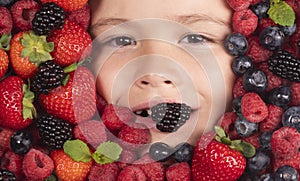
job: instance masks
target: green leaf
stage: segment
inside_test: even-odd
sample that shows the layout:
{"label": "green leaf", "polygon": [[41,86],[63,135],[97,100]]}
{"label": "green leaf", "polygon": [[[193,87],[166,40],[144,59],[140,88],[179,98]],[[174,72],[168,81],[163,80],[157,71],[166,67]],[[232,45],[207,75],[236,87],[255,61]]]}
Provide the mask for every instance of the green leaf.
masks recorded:
{"label": "green leaf", "polygon": [[296,18],[295,13],[292,8],[292,7],[287,4],[287,3],[283,1],[277,2],[277,1],[271,4],[269,9],[268,12],[267,12],[270,18],[271,19],[277,24],[281,25],[282,26],[293,26]]}
{"label": "green leaf", "polygon": [[253,157],[255,155],[256,151],[255,147],[252,145],[244,141],[243,140],[240,144],[236,145],[236,150],[240,151],[244,156],[244,157],[249,158]]}
{"label": "green leaf", "polygon": [[96,150],[92,155],[92,156],[97,163],[102,164],[111,163],[118,159],[120,155],[122,152],[122,148],[116,143],[108,141],[109,142],[105,142],[99,145]]}
{"label": "green leaf", "polygon": [[270,0],[270,4],[277,3],[281,2],[283,0]]}
{"label": "green leaf", "polygon": [[30,90],[30,86],[23,84],[22,89],[23,94],[22,105],[23,106],[22,113],[24,119],[34,119],[32,118],[36,117],[36,110],[33,104],[34,97],[35,97],[33,92],[31,91]]}
{"label": "green leaf", "polygon": [[74,161],[81,162],[87,162],[91,161],[92,158],[91,155],[89,148],[87,145],[87,144],[80,140],[69,140],[65,142],[63,146],[64,152],[70,156]]}

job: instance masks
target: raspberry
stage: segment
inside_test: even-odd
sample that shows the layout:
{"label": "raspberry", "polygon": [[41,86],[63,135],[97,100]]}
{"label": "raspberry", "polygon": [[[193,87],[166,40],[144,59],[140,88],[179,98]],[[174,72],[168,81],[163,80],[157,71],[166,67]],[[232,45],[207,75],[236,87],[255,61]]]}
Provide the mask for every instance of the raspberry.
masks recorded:
{"label": "raspberry", "polygon": [[260,143],[259,141],[260,133],[258,132],[256,132],[250,136],[242,138],[242,140],[247,142],[254,146],[255,148],[259,148],[260,147]]}
{"label": "raspberry", "polygon": [[149,154],[145,154],[138,160],[133,163],[133,164],[137,164],[137,166],[143,170],[146,175],[147,179],[147,180],[164,181],[165,176],[165,172],[164,167],[161,162],[156,162],[152,159],[151,158]]}
{"label": "raspberry", "polygon": [[36,12],[39,10],[40,6],[36,1],[32,0],[20,0],[13,4],[13,5],[11,8],[11,12],[14,24],[14,25],[18,30],[22,31],[26,31],[31,29],[32,27],[32,21]]}
{"label": "raspberry", "polygon": [[15,131],[11,129],[4,128],[0,128],[0,147],[2,147],[6,149],[10,149],[10,140],[13,135]]}
{"label": "raspberry", "polygon": [[3,33],[7,34],[11,33],[13,25],[13,22],[12,17],[10,12],[7,8],[3,7],[0,6],[0,20],[1,18],[0,27],[0,35],[5,34]]}
{"label": "raspberry", "polygon": [[147,179],[145,174],[139,167],[133,166],[128,166],[124,168],[120,173],[118,177],[118,181],[137,181],[135,180],[142,181],[146,181]]}
{"label": "raspberry", "polygon": [[234,32],[240,33],[247,37],[248,36],[254,32],[258,24],[258,18],[250,9],[247,9],[243,10],[234,12],[233,17],[232,25]]}
{"label": "raspberry", "polygon": [[169,181],[190,181],[191,179],[191,170],[189,164],[186,162],[182,162],[180,163],[176,163],[170,166],[166,169],[166,179]]}
{"label": "raspberry", "polygon": [[120,170],[118,167],[119,166],[115,163],[112,163],[108,164],[94,164],[91,168],[88,176],[88,180],[91,181],[116,181],[118,177]]}
{"label": "raspberry", "polygon": [[86,121],[78,123],[79,124],[75,126],[73,132],[74,137],[81,140],[90,145],[94,148],[96,149],[101,143],[106,141],[107,139],[107,137],[105,127],[103,123],[99,121],[95,120],[89,120],[91,121]]}
{"label": "raspberry", "polygon": [[236,131],[234,127],[234,124],[237,118],[238,118],[235,112],[226,112],[222,117],[220,120],[220,125],[229,136],[232,139],[239,138],[239,134]]}
{"label": "raspberry", "polygon": [[300,83],[296,82],[295,82],[291,84],[292,96],[292,100],[291,105],[296,106],[296,105],[300,105]]}
{"label": "raspberry", "polygon": [[97,107],[98,113],[101,117],[102,115],[107,104],[107,103],[103,97],[97,93],[96,105]]}
{"label": "raspberry", "polygon": [[140,123],[132,123],[134,124],[124,126],[120,131],[118,135],[118,136],[122,141],[122,146],[130,150],[133,150],[138,149],[144,146],[149,143],[151,139],[151,135],[150,131],[144,124]]}
{"label": "raspberry", "polygon": [[1,159],[1,169],[6,169],[11,171],[16,177],[18,179],[24,178],[24,175],[22,170],[22,166],[23,158],[22,156],[17,154],[10,151],[7,151]]}
{"label": "raspberry", "polygon": [[276,26],[276,24],[272,19],[268,18],[264,18],[260,20],[256,31],[257,31],[258,34],[260,34],[262,30],[269,26]]}
{"label": "raspberry", "polygon": [[272,153],[274,154],[275,158],[280,158],[289,159],[297,155],[298,151],[300,147],[300,134],[295,128],[291,127],[284,126],[274,132],[271,139],[271,143]]}
{"label": "raspberry", "polygon": [[238,77],[235,81],[233,88],[233,97],[235,98],[243,96],[245,93],[246,95],[246,91],[243,87],[243,77]]}
{"label": "raspberry", "polygon": [[134,151],[128,150],[124,150],[126,149],[122,150],[122,152],[120,162],[128,164],[126,163],[132,163],[137,160],[137,155]]}
{"label": "raspberry", "polygon": [[104,109],[104,111],[101,117],[101,118],[107,129],[112,130],[118,130],[130,122],[131,122],[134,120],[135,116],[131,111],[129,108],[108,104]]}
{"label": "raspberry", "polygon": [[256,4],[262,1],[260,0],[251,0],[250,3],[252,5]]}
{"label": "raspberry", "polygon": [[280,167],[285,165],[289,165],[297,169],[298,170],[300,170],[300,164],[299,166],[300,160],[300,153],[297,153],[295,156],[289,159],[283,158],[277,158],[273,159],[273,170],[275,171]]}
{"label": "raspberry", "polygon": [[272,55],[272,51],[268,50],[261,45],[260,42],[259,38],[256,36],[251,36],[247,38],[249,46],[249,47],[248,51],[246,55],[250,57],[254,63],[257,63],[267,61],[270,56]]}
{"label": "raspberry", "polygon": [[85,6],[80,9],[73,11],[68,15],[67,19],[74,22],[78,24],[85,29],[88,29],[90,22],[90,8],[88,4],[85,5]]}
{"label": "raspberry", "polygon": [[41,180],[45,179],[50,176],[52,172],[54,169],[54,164],[52,160],[49,156],[44,153],[40,151],[35,149],[31,149],[24,157],[23,164],[22,166],[24,174],[26,175],[27,179],[32,180]]}
{"label": "raspberry", "polygon": [[243,10],[248,8],[251,2],[251,0],[227,0],[228,5],[234,10],[237,11]]}
{"label": "raspberry", "polygon": [[268,105],[268,111],[269,113],[266,119],[265,119],[261,122],[260,123],[260,131],[265,132],[270,131],[274,131],[280,127],[281,126],[281,122],[283,113],[284,112],[282,108],[271,104],[272,105]]}
{"label": "raspberry", "polygon": [[280,86],[284,84],[283,83],[282,79],[271,72],[269,70],[267,62],[263,62],[259,64],[258,63],[257,67],[264,72],[267,76],[268,81],[268,85],[266,91],[270,91],[275,88]]}
{"label": "raspberry", "polygon": [[268,115],[268,108],[267,106],[258,94],[251,92],[244,95],[241,100],[241,111],[244,117],[250,122],[258,123],[259,122],[263,121]]}

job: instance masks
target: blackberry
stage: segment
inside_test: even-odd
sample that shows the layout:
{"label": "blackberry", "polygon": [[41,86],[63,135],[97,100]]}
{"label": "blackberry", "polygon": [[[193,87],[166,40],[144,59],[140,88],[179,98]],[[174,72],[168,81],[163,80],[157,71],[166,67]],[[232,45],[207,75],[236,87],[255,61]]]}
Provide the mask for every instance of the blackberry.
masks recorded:
{"label": "blackberry", "polygon": [[0,169],[0,180],[7,181],[15,181],[17,180],[15,176],[11,171],[4,169]]}
{"label": "blackberry", "polygon": [[51,115],[44,115],[37,120],[37,125],[39,132],[40,137],[41,135],[42,143],[44,144],[50,148],[51,149],[61,149],[66,140],[71,140],[73,137],[73,133],[72,135],[73,130],[73,126],[65,121],[61,119],[55,117]]}
{"label": "blackberry", "polygon": [[53,30],[57,29],[61,29],[65,23],[66,15],[65,11],[59,6],[54,3],[50,2],[51,3],[47,3],[43,4],[42,8],[36,13],[32,21],[32,28],[35,34],[40,35],[49,35]]}
{"label": "blackberry", "polygon": [[151,117],[156,123],[157,121],[156,128],[162,132],[173,132],[177,131],[179,127],[180,127],[189,119],[191,111],[191,107],[183,103],[184,104],[178,103],[161,103],[151,108]]}
{"label": "blackberry", "polygon": [[40,65],[36,74],[32,79],[31,88],[32,91],[36,93],[49,94],[50,91],[55,88],[62,84],[61,83],[61,82],[65,75],[63,68],[52,61],[46,61]]}
{"label": "blackberry", "polygon": [[268,62],[269,70],[276,75],[285,79],[287,79],[291,81],[300,82],[300,59],[295,58],[291,53],[285,50],[279,50],[278,52],[269,58]]}

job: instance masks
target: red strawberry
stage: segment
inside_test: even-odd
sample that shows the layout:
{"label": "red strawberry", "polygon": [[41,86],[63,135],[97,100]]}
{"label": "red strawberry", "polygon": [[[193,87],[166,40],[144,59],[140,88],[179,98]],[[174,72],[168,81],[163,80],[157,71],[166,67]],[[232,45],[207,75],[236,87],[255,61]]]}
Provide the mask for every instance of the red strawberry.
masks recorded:
{"label": "red strawberry", "polygon": [[182,162],[180,163],[176,163],[170,166],[166,169],[166,179],[169,181],[190,181],[191,179],[191,170],[189,164],[186,162]]}
{"label": "red strawberry", "polygon": [[105,127],[103,123],[99,121],[95,120],[88,120],[90,121],[86,121],[78,123],[73,130],[74,134],[74,137],[81,140],[90,145],[94,148],[96,149],[99,145],[107,140],[107,137]]}
{"label": "red strawberry", "polygon": [[281,122],[283,111],[284,110],[280,107],[273,105],[268,105],[268,113],[269,111],[268,117],[261,122],[260,123],[260,131],[264,132],[269,131],[274,131],[280,127],[281,126]]}
{"label": "red strawberry", "polygon": [[9,10],[5,7],[0,6],[0,20],[1,18],[0,27],[0,35],[4,34],[8,34],[11,33],[13,27],[13,23],[11,14]]}
{"label": "red strawberry", "polygon": [[11,129],[4,128],[0,128],[0,147],[2,147],[6,149],[10,149],[10,140],[13,135],[15,131]]}
{"label": "red strawberry", "polygon": [[54,162],[55,172],[59,180],[64,181],[84,181],[87,177],[89,172],[92,165],[92,161],[86,162],[77,162],[75,161],[70,157],[62,150],[53,150],[50,155]]}
{"label": "red strawberry", "polygon": [[1,159],[1,169],[6,169],[11,171],[16,176],[18,180],[22,180],[20,179],[24,178],[24,174],[22,168],[23,157],[20,155],[10,151],[7,151]]}
{"label": "red strawberry", "polygon": [[232,25],[234,32],[240,33],[244,35],[244,36],[248,36],[252,34],[255,30],[258,24],[258,18],[251,9],[244,9],[244,10],[236,11],[234,12],[232,20]]}
{"label": "red strawberry", "polygon": [[11,8],[11,12],[14,24],[14,27],[21,31],[27,31],[31,29],[32,27],[32,20],[34,17],[35,13],[39,10],[40,6],[36,1],[32,0],[21,0],[14,3]]}
{"label": "red strawberry", "polygon": [[246,165],[246,160],[241,153],[237,151],[232,149],[228,146],[213,139],[214,133],[210,132],[200,138],[197,142],[194,152],[192,163],[192,175],[194,181],[201,181],[222,180],[233,181],[238,179],[243,173],[245,169]]}
{"label": "red strawberry", "polygon": [[34,114],[35,116],[35,111],[34,107],[32,103],[34,96],[32,92],[30,92],[22,79],[16,76],[10,76],[3,80],[0,84],[0,126],[8,128],[15,129],[19,130],[27,127],[31,124]]}
{"label": "red strawberry", "polygon": [[241,111],[243,115],[248,121],[257,123],[263,121],[268,115],[268,107],[258,94],[251,92],[249,92],[244,95],[241,100]]}
{"label": "red strawberry", "polygon": [[91,168],[90,172],[89,173],[88,180],[91,181],[116,181],[118,177],[120,170],[118,167],[119,166],[115,163],[105,164],[99,164],[95,163]]}
{"label": "red strawberry", "polygon": [[89,1],[87,0],[67,0],[69,1],[61,0],[41,0],[42,3],[53,2],[60,6],[65,10],[70,12],[81,8]]}
{"label": "red strawberry", "polygon": [[73,11],[68,15],[67,19],[78,24],[82,27],[87,30],[89,26],[90,22],[90,8],[88,4],[85,5],[85,6],[80,9],[76,10],[77,11]]}
{"label": "red strawberry", "polygon": [[131,122],[135,119],[135,116],[129,108],[125,107],[118,106],[116,105],[109,104],[105,106],[101,119],[105,125],[109,130],[119,130],[124,126]]}
{"label": "red strawberry", "polygon": [[78,67],[78,69],[70,74],[70,78],[65,86],[60,86],[50,91],[50,94],[47,95],[43,94],[40,95],[39,98],[41,104],[49,114],[50,114],[67,121],[73,124],[88,120],[94,115],[96,108],[95,102],[96,98],[95,87],[95,81],[93,76],[89,69],[85,67]]}
{"label": "red strawberry", "polygon": [[4,76],[8,69],[9,61],[8,55],[7,54],[4,50],[0,49],[0,79]]}
{"label": "red strawberry", "polygon": [[90,36],[86,30],[76,23],[67,20],[65,23],[64,27],[62,29],[58,29],[53,31],[48,38],[49,41],[54,42],[54,49],[52,53],[50,54],[54,57],[54,62],[62,66],[66,66],[78,61],[86,57],[91,51],[92,41]]}
{"label": "red strawberry", "polygon": [[235,81],[233,88],[233,97],[236,98],[244,95],[245,93],[246,95],[246,91],[243,87],[243,79],[242,77],[238,77]]}
{"label": "red strawberry", "polygon": [[124,168],[120,173],[118,177],[118,181],[146,181],[147,179],[147,178],[144,172],[139,167],[133,166],[128,166]]}
{"label": "red strawberry", "polygon": [[24,157],[22,166],[23,170],[24,173],[27,179],[32,180],[43,180],[50,176],[51,175],[53,170],[54,170],[54,164],[52,160],[49,156],[42,152],[38,150],[34,149],[30,149],[30,150]]}

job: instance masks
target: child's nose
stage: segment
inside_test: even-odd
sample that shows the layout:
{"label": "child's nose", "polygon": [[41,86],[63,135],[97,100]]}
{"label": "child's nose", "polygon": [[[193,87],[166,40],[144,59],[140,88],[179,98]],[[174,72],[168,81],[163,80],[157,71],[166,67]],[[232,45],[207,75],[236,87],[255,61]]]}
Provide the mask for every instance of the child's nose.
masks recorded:
{"label": "child's nose", "polygon": [[147,75],[142,77],[136,81],[137,86],[141,88],[158,88],[162,87],[169,88],[167,87],[171,88],[175,86],[173,82],[169,79],[163,76],[155,75]]}

